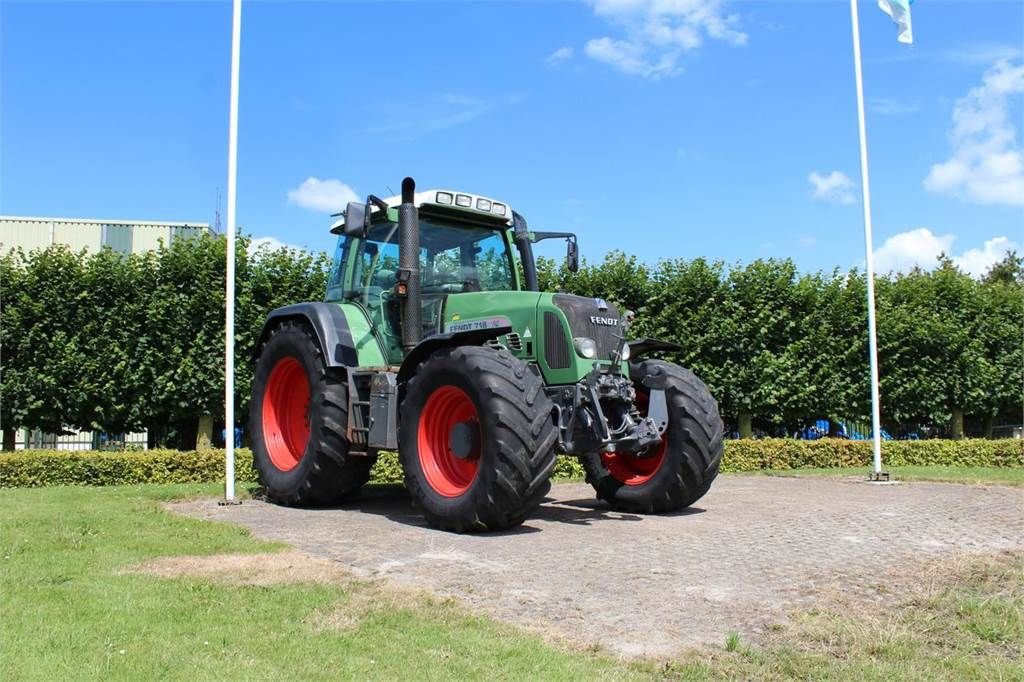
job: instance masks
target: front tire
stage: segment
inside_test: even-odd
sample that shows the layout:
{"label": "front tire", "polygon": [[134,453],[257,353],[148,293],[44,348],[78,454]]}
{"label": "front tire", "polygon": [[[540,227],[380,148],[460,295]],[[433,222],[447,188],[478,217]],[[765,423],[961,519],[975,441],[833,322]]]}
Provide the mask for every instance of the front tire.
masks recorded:
{"label": "front tire", "polygon": [[401,409],[399,452],[407,488],[430,526],[457,532],[502,530],[518,525],[533,511],[550,489],[549,477],[554,466],[557,432],[552,419],[552,403],[543,390],[542,380],[506,350],[472,346],[441,349],[427,359],[408,383]]}
{"label": "front tire", "polygon": [[630,375],[638,394],[638,404],[643,414],[646,410],[646,389],[640,381],[649,374],[665,374],[669,425],[661,442],[650,456],[640,457],[626,453],[595,453],[581,457],[587,480],[595,488],[598,497],[605,500],[615,509],[637,513],[661,513],[679,510],[690,506],[706,493],[717,475],[724,449],[724,428],[717,406],[706,385],[689,370],[661,360],[649,360],[630,365]]}
{"label": "front tire", "polygon": [[254,465],[269,500],[288,505],[324,505],[336,503],[352,496],[368,481],[375,457],[349,456],[349,443],[345,436],[347,423],[347,388],[345,376],[326,368],[318,341],[310,328],[298,322],[286,321],[275,328],[261,350],[255,368],[250,414],[250,428]]}

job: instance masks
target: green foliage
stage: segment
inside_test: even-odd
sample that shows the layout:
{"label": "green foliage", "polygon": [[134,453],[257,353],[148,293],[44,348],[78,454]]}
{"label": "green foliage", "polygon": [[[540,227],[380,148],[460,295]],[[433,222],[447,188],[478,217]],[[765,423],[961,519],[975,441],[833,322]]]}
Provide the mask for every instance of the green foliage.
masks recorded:
{"label": "green foliage", "polygon": [[[100,486],[150,483],[155,484],[215,482],[224,479],[225,455],[223,450],[182,451],[170,450],[155,450],[124,452],[27,450],[0,455],[0,488],[35,487],[58,485],[91,485]],[[256,477],[251,452],[245,449],[235,449],[237,479],[243,481],[255,481]]]}
{"label": "green foliage", "polygon": [[[224,474],[224,450],[187,451],[157,450],[126,452],[32,450],[0,455],[0,488],[35,487],[58,485],[99,485],[197,483],[222,481]],[[727,440],[721,471],[729,472],[839,467],[865,467],[871,462],[871,442],[831,439],[808,441],[787,439]],[[883,443],[883,458],[888,466],[922,465],[1017,468],[1024,468],[1024,442],[1012,439],[993,440],[971,439],[957,441],[933,439],[924,441],[887,441]],[[402,483],[402,473],[396,452],[381,452],[372,472],[372,483]],[[552,477],[557,480],[582,479],[585,474],[577,458],[559,456]],[[251,451],[236,448],[236,478],[240,481],[256,481]]]}
{"label": "green foliage", "polygon": [[[726,472],[788,469],[868,466],[872,460],[872,445],[870,441],[856,441],[826,438],[812,441],[788,439],[756,439],[727,441],[721,470]],[[997,440],[975,439],[955,440],[934,439],[915,441],[883,441],[882,446],[882,458],[885,463],[892,466],[913,465],[968,466],[981,467],[1024,467],[1024,442],[1017,439],[1003,439]]]}
{"label": "green foliage", "polygon": [[[0,420],[5,428],[26,427],[57,433],[67,427],[117,433],[167,427],[223,410],[224,302],[226,243],[222,236],[203,235],[179,239],[147,255],[124,255],[105,248],[95,254],[75,253],[60,245],[27,253],[12,250],[0,260],[4,297],[0,329],[3,365],[0,369]],[[289,249],[250,251],[250,239],[241,236],[236,245],[236,409],[243,422],[251,391],[253,347],[268,311],[293,302],[323,299],[330,262],[328,256]]]}
{"label": "green foliage", "polygon": [[[5,428],[24,427],[59,433],[64,427],[112,432],[180,430],[203,415],[220,414],[223,403],[223,368],[225,241],[221,236],[181,239],[149,255],[123,255],[107,250],[92,255],[59,246],[27,253],[12,251],[0,258],[3,305],[0,311],[0,421]],[[678,342],[683,349],[667,358],[692,369],[709,384],[727,422],[734,426],[793,431],[820,417],[867,423],[869,414],[865,276],[859,271],[801,274],[789,260],[761,260],[732,267],[702,259],[666,259],[651,267],[617,250],[571,274],[559,260],[538,260],[540,288],[602,297],[638,314],[630,335]],[[1020,423],[1024,380],[1024,268],[1021,257],[1011,252],[981,280],[971,278],[944,259],[935,270],[876,279],[883,424],[891,431],[927,430],[931,435],[954,434],[965,418],[972,433],[987,433],[993,424]],[[252,376],[250,358],[267,312],[282,305],[323,298],[330,267],[328,256],[286,249],[251,252],[248,238],[239,239],[236,260],[235,407],[241,423],[248,408]],[[487,253],[483,259],[484,270],[505,267]]]}
{"label": "green foliage", "polygon": [[[783,427],[789,433],[820,417],[866,423],[870,414],[867,332],[866,277],[858,271],[800,275],[791,260],[762,260],[730,268],[703,260],[666,259],[651,267],[615,251],[600,265],[584,264],[576,275],[549,258],[538,261],[540,288],[606,298],[638,313],[631,338],[647,336],[680,343],[683,350],[667,358],[691,369],[709,385],[726,420],[746,429],[756,420],[762,428]],[[965,415],[973,419],[973,431],[986,433],[993,423],[1020,423],[1024,380],[1024,336],[1020,333],[1024,312],[1024,271],[1019,257],[1011,253],[982,280],[973,279],[944,258],[934,271],[876,278],[883,425],[893,432],[928,428],[932,434],[956,434]]]}

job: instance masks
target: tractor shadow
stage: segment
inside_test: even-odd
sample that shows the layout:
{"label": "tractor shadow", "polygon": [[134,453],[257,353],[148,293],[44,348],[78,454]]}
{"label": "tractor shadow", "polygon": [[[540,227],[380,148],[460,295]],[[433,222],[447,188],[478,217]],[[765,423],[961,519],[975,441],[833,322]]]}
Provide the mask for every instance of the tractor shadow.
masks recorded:
{"label": "tractor shadow", "polygon": [[[625,522],[639,522],[647,518],[645,515],[616,511],[603,501],[593,498],[587,498],[571,500],[557,500],[549,497],[545,499],[539,508],[528,518],[526,524],[532,519],[539,519],[575,525],[590,525],[598,521]],[[677,512],[658,514],[659,518],[682,516],[704,513],[704,508],[691,507]]]}
{"label": "tractor shadow", "polygon": [[[623,522],[639,522],[646,518],[642,515],[614,511],[604,502],[595,498],[564,500],[546,497],[541,504],[521,525],[509,530],[474,534],[478,537],[499,537],[539,532],[543,529],[530,524],[533,520],[586,526],[600,521]],[[415,507],[407,490],[400,484],[372,484],[364,487],[359,497],[335,508],[358,511],[364,513],[380,515],[394,522],[410,526],[429,529],[423,517]],[[692,507],[676,512],[657,515],[662,518],[704,513],[704,508]]]}

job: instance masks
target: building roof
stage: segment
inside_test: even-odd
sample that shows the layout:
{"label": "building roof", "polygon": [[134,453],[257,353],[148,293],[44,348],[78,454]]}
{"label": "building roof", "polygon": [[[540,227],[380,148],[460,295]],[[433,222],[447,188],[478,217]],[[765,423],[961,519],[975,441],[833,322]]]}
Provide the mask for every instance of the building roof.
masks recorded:
{"label": "building roof", "polygon": [[124,225],[144,227],[171,227],[205,229],[209,229],[209,223],[199,222],[128,220],[92,219],[72,218],[48,217],[13,216],[0,215],[0,221],[41,222],[46,222],[79,224]]}

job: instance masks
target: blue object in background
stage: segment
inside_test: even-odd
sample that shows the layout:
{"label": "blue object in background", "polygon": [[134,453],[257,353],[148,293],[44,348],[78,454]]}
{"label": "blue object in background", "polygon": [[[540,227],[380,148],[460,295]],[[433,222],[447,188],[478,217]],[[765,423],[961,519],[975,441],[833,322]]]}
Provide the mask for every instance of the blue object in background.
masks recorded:
{"label": "blue object in background", "polygon": [[[234,430],[234,447],[238,448],[242,447],[243,437],[243,428],[236,426]],[[222,442],[226,443],[226,429],[223,429],[221,434]]]}

